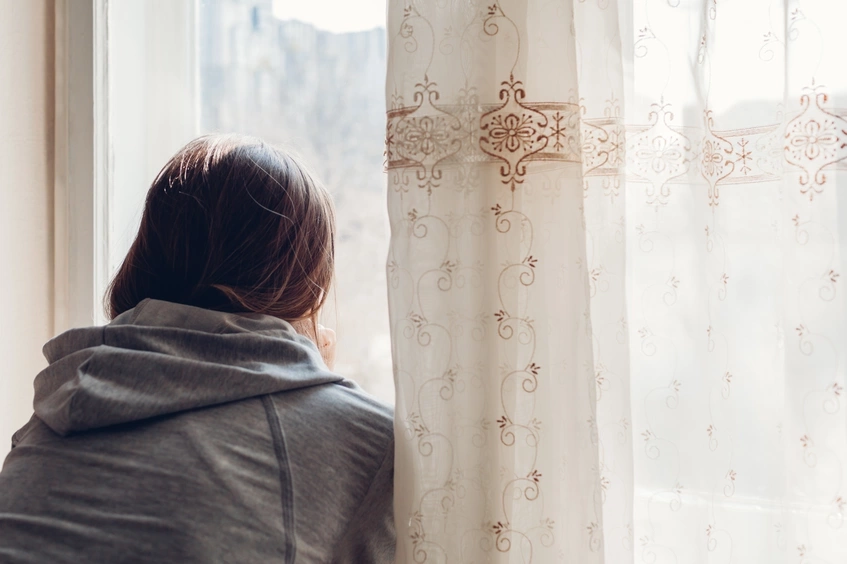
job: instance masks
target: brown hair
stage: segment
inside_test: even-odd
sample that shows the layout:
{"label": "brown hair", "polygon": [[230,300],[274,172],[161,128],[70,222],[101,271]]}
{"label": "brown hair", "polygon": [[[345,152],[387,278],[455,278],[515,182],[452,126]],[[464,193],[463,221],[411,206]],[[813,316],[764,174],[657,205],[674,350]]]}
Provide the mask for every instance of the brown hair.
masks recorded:
{"label": "brown hair", "polygon": [[291,321],[311,318],[313,322],[326,299],[333,277],[335,220],[331,196],[294,158],[260,140],[236,135],[209,135],[190,142],[164,166],[148,192],[138,235],[106,292],[106,306],[111,319],[132,308],[146,297],[221,311],[262,313]]}

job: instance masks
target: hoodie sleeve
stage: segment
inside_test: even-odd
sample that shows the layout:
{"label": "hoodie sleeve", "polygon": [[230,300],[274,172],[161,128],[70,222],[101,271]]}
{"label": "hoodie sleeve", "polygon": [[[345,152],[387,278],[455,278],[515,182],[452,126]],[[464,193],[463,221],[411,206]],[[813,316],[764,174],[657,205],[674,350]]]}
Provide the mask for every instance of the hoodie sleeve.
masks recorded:
{"label": "hoodie sleeve", "polygon": [[362,502],[356,511],[334,551],[332,559],[333,564],[394,564],[396,539],[393,506],[393,486],[394,442],[391,441],[384,458]]}

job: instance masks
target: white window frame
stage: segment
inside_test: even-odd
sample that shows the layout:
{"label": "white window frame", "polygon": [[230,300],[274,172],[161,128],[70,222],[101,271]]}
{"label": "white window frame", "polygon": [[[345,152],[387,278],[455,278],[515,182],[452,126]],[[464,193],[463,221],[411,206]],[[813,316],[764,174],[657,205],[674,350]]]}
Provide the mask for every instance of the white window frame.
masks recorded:
{"label": "white window frame", "polygon": [[108,132],[105,87],[107,78],[103,57],[106,38],[106,0],[57,0],[55,4],[55,154],[54,206],[54,331],[58,333],[72,326],[92,325],[96,318],[97,289],[104,286],[107,213],[107,193],[106,140],[102,135]]}
{"label": "white window frame", "polygon": [[[198,68],[196,58],[197,0],[55,0],[55,94],[54,261],[54,331],[58,333],[72,327],[105,323],[103,296],[109,280],[126,245],[126,233],[136,228],[138,196],[129,202],[134,211],[127,211],[127,192],[142,193],[166,158],[199,131]],[[140,85],[124,80],[110,80],[110,74],[126,78],[127,68],[143,74]],[[124,37],[143,38],[140,45]],[[132,130],[132,134],[122,135],[123,130]]]}

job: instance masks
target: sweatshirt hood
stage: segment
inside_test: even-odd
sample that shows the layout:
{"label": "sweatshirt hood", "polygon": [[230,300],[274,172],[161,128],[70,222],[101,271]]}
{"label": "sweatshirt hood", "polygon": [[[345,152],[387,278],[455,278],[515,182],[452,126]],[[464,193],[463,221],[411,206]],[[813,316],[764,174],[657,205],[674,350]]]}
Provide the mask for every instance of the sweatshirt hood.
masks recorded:
{"label": "sweatshirt hood", "polygon": [[196,409],[268,394],[296,390],[315,385],[344,381],[341,377],[329,371],[312,341],[296,332],[288,322],[267,315],[223,313],[184,305],[149,299],[117,317],[109,325],[69,330],[49,341],[42,350],[50,365],[35,378],[34,413],[56,433],[62,435]]}

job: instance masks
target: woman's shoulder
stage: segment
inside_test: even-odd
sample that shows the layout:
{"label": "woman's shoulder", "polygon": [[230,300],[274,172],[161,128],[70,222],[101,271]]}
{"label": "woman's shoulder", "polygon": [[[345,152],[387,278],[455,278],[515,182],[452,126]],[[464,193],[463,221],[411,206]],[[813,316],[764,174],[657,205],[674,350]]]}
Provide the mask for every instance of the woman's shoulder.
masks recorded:
{"label": "woman's shoulder", "polygon": [[273,394],[275,401],[286,404],[290,410],[294,406],[300,410],[330,418],[339,417],[349,421],[363,419],[375,424],[393,426],[394,416],[394,407],[383,402],[368,393],[352,380],[344,379],[340,381],[318,385],[294,391]]}
{"label": "woman's shoulder", "polygon": [[[350,562],[373,561],[393,561],[393,559],[362,559],[357,556],[376,552],[388,554],[393,552],[394,536],[392,509],[394,447],[393,408],[371,396],[357,386],[342,381],[271,396],[275,413],[279,415],[285,462],[280,464],[291,473],[294,497],[310,501],[297,506],[298,555],[314,554],[316,561]],[[319,531],[333,531],[338,537],[328,544]],[[331,557],[326,551],[334,547],[341,551]],[[348,556],[339,560],[339,553]]]}
{"label": "woman's shoulder", "polygon": [[393,426],[394,408],[369,394],[352,381],[346,379],[339,382],[319,385],[290,392],[283,392],[271,395],[282,419],[298,419],[313,429],[323,427],[337,435],[345,429],[356,432],[383,435],[382,441],[390,441],[393,437]]}

